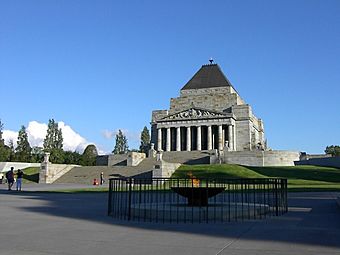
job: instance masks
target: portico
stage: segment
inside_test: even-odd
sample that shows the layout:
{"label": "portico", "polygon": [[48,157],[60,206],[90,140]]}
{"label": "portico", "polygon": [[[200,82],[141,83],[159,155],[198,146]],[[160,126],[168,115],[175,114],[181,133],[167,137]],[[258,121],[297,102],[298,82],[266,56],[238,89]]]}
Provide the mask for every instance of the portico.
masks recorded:
{"label": "portico", "polygon": [[[192,108],[173,116],[171,115],[157,122],[157,148],[158,148],[164,151],[196,151],[217,149],[222,150],[227,143],[228,149],[232,151],[235,150],[235,121],[231,114],[218,113],[218,118],[216,112],[206,111],[199,109]],[[195,120],[192,119],[193,115],[197,115]]]}

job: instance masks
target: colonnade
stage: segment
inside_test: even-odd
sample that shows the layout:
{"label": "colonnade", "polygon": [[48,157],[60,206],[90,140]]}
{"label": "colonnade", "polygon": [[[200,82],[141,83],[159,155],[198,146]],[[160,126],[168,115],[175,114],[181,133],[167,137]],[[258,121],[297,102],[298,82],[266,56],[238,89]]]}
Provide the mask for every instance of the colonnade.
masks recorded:
{"label": "colonnade", "polygon": [[226,143],[230,150],[236,150],[235,137],[235,125],[202,125],[200,126],[181,126],[171,127],[157,128],[157,148],[158,150],[162,149],[164,151],[193,151],[210,150],[215,149],[222,150]]}

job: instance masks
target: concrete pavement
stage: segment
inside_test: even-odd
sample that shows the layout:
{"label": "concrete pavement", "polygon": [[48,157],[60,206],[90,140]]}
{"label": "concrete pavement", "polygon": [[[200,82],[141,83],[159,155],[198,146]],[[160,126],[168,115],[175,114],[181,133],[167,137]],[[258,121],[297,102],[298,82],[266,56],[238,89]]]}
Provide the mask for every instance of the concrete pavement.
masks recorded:
{"label": "concrete pavement", "polygon": [[68,255],[113,254],[160,254],[164,255],[171,254],[245,254],[278,254],[340,254],[340,209],[335,202],[340,193],[289,193],[290,212],[282,216],[264,220],[222,224],[155,224],[118,221],[106,216],[107,206],[107,195],[102,193],[69,194],[57,193],[25,192],[9,192],[3,189],[6,186],[1,186],[0,195],[0,255],[7,255],[34,255],[64,254]]}

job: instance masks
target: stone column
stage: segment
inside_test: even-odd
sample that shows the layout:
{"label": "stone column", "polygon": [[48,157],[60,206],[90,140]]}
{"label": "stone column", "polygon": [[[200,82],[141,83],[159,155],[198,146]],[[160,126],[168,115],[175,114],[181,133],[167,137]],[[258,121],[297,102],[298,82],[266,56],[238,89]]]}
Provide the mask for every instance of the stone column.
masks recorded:
{"label": "stone column", "polygon": [[207,133],[207,142],[208,150],[212,150],[212,127],[210,126],[208,126]]}
{"label": "stone column", "polygon": [[158,151],[162,150],[162,132],[161,128],[158,128],[157,131],[158,135],[157,133],[157,149]]}
{"label": "stone column", "polygon": [[197,150],[200,151],[201,151],[201,126],[197,126]]}
{"label": "stone column", "polygon": [[230,150],[234,150],[233,145],[233,130],[232,125],[228,125],[228,134],[229,148]]}
{"label": "stone column", "polygon": [[181,140],[180,127],[177,127],[176,130],[176,151],[181,151]]}
{"label": "stone column", "polygon": [[223,150],[223,146],[222,133],[222,125],[219,125],[218,128],[218,148],[219,152],[221,150]]}
{"label": "stone column", "polygon": [[186,149],[187,151],[191,151],[191,127],[189,127],[191,126],[187,127],[187,140]]}
{"label": "stone column", "polygon": [[171,131],[169,127],[167,128],[166,143],[166,151],[170,151],[171,149]]}

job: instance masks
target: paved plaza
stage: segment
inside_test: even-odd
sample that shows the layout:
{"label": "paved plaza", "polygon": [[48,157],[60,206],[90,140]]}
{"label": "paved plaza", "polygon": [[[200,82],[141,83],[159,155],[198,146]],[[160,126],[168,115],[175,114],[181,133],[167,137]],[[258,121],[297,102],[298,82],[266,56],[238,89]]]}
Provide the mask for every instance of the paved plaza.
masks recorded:
{"label": "paved plaza", "polygon": [[[60,254],[72,255],[109,254],[148,254],[177,254],[222,254],[227,255],[242,254],[246,255],[267,254],[275,255],[282,254],[336,254],[340,254],[340,210],[335,199],[340,193],[289,193],[289,213],[282,216],[265,220],[220,224],[159,224],[124,222],[115,220],[106,216],[107,206],[107,195],[103,193],[86,193],[76,194],[5,191],[5,185],[0,185],[0,255],[37,255]],[[39,190],[39,186],[32,186],[25,189]],[[61,186],[49,186],[55,189]]]}

